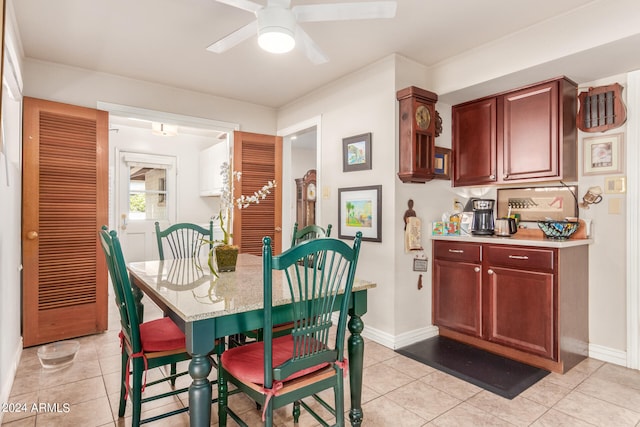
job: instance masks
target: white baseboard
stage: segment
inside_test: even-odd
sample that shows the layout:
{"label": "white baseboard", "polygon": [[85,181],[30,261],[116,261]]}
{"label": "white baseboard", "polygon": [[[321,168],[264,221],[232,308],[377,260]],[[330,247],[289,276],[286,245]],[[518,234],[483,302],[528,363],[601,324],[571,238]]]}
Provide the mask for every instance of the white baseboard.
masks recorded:
{"label": "white baseboard", "polygon": [[[9,402],[9,398],[21,356],[23,348],[22,337],[20,336],[13,354],[13,360],[9,361],[6,368],[8,372],[3,372],[2,379],[2,384],[0,384],[0,402]],[[4,412],[0,410],[0,425],[2,423]],[[5,370],[5,367],[1,368]]]}
{"label": "white baseboard", "polygon": [[396,349],[430,338],[439,334],[439,329],[433,325],[411,331],[395,336],[372,327],[366,325],[362,333],[363,336],[389,348]]}
{"label": "white baseboard", "polygon": [[[397,349],[438,335],[439,331],[438,327],[433,325],[411,331],[395,336],[372,327],[366,325],[361,335],[391,349]],[[626,367],[627,365],[627,356],[626,352],[595,344],[589,344],[589,357],[606,362]]]}
{"label": "white baseboard", "polygon": [[589,344],[588,350],[589,354],[589,357],[610,363],[622,366],[627,367],[627,355],[625,351],[612,349],[610,348],[595,344]]}

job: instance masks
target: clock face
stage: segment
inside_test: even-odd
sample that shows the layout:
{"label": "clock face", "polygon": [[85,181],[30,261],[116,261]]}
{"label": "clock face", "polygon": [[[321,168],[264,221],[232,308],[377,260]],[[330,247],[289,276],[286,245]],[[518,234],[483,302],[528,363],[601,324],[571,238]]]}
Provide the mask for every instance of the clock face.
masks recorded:
{"label": "clock face", "polygon": [[424,105],[420,105],[416,110],[415,116],[418,127],[422,129],[426,129],[429,127],[431,120],[431,116],[428,108]]}
{"label": "clock face", "polygon": [[315,184],[311,183],[307,186],[307,200],[312,200],[312,201],[316,199],[316,188]]}

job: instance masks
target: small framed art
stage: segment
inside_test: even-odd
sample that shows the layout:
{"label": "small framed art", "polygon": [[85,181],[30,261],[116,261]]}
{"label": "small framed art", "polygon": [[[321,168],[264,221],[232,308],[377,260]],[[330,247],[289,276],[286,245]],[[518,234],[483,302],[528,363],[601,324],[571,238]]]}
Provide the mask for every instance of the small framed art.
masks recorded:
{"label": "small framed art", "polygon": [[592,175],[621,173],[623,170],[623,133],[605,135],[583,139],[583,175]]}
{"label": "small framed art", "polygon": [[382,199],[381,185],[376,186],[341,188],[338,189],[338,237],[342,239],[353,239],[358,231],[362,232],[362,240],[367,241],[382,242],[381,229]]}
{"label": "small framed art", "polygon": [[371,154],[371,133],[366,133],[364,134],[358,135],[346,138],[343,139],[343,172],[347,172],[363,170],[368,170],[372,168]]}
{"label": "small framed art", "polygon": [[434,167],[435,179],[450,180],[451,178],[451,149],[435,146],[435,152]]}

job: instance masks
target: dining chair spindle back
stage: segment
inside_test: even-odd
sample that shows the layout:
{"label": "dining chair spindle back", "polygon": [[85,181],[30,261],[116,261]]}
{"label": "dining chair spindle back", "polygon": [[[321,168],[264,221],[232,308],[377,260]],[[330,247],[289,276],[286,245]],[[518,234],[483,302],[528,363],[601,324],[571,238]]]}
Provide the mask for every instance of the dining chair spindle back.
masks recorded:
{"label": "dining chair spindle back", "polygon": [[[229,406],[225,394],[227,380],[263,407],[265,426],[273,426],[273,410],[293,402],[293,415],[295,424],[299,421],[301,405],[318,420],[322,420],[302,398],[310,396],[317,400],[334,415],[338,426],[344,426],[344,376],[347,371],[347,361],[344,356],[345,332],[350,301],[362,236],[358,231],[352,247],[337,239],[329,238],[315,239],[303,242],[276,256],[272,255],[271,240],[268,236],[263,239],[264,308],[263,312],[264,340],[233,348],[222,354],[219,368],[222,380],[219,384],[219,407],[221,424],[225,424],[227,415],[240,425],[247,426]],[[272,331],[274,310],[272,305],[273,275],[282,275],[282,286],[290,292],[293,301],[290,316],[293,320],[293,326],[290,334],[275,338]],[[318,396],[318,392],[333,388],[335,401],[334,407]],[[339,312],[337,325],[333,325],[332,316],[335,311]]]}
{"label": "dining chair spindle back", "polygon": [[160,229],[159,222],[155,222],[156,237],[158,246],[159,257],[160,261],[165,259],[165,248],[168,247],[173,259],[188,258],[198,258],[204,245],[208,252],[212,247],[212,243],[206,244],[204,240],[211,242],[213,241],[213,221],[209,221],[209,229],[192,223],[177,223],[170,226],[164,230]]}
{"label": "dining chair spindle back", "polygon": [[[175,389],[173,386],[171,391],[142,398],[142,392],[148,387],[168,381],[174,386],[176,377],[188,374],[188,372],[175,373],[175,363],[190,359],[185,347],[185,335],[171,319],[167,317],[141,323],[120,243],[116,232],[103,226],[99,232],[101,246],[105,255],[121,320],[121,384],[118,414],[120,418],[124,417],[127,401],[130,397],[132,404],[132,426],[138,426],[144,423],[153,421],[188,411],[188,406],[141,420],[142,404],[154,400],[188,391],[188,388]],[[151,382],[146,382],[146,372],[150,369],[170,364],[172,374]]]}

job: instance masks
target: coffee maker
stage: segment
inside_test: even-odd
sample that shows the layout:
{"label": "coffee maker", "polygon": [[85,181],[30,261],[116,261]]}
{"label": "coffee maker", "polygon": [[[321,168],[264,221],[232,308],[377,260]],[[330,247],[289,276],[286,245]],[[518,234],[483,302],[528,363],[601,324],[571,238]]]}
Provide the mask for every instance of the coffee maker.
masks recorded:
{"label": "coffee maker", "polygon": [[494,218],[493,211],[495,200],[489,199],[472,199],[472,206],[473,218],[471,231],[473,235],[494,235]]}

